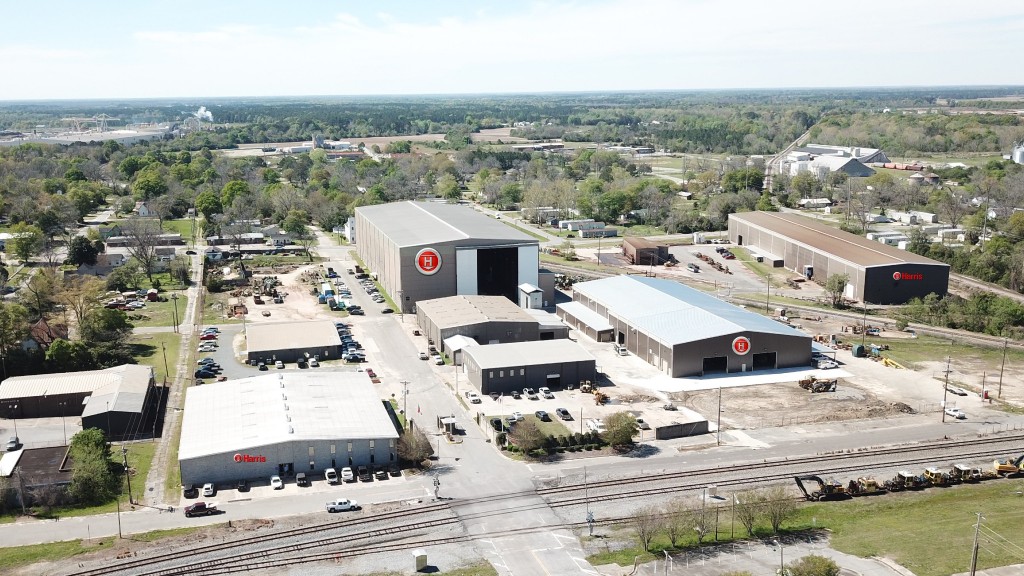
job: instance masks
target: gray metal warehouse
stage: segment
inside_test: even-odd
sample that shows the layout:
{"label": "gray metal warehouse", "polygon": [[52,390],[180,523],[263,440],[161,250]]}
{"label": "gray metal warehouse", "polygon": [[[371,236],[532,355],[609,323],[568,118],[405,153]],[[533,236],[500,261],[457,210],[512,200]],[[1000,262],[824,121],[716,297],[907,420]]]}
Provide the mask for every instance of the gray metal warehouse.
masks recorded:
{"label": "gray metal warehouse", "polygon": [[848,274],[849,280],[844,295],[851,300],[861,300],[876,304],[903,304],[914,298],[922,298],[933,292],[941,297],[947,294],[950,269],[949,265],[906,251],[839,230],[813,219],[790,213],[759,212],[729,214],[729,236],[735,244],[753,248],[783,262],[786,268],[819,282],[823,283],[833,274]]}
{"label": "gray metal warehouse", "polygon": [[445,347],[444,341],[453,336],[459,335],[471,338],[480,344],[490,344],[547,340],[567,337],[567,332],[555,326],[544,325],[533,315],[502,296],[475,296],[461,295],[418,302],[416,320],[426,336],[433,341],[441,351],[451,355],[451,351]]}
{"label": "gray metal warehouse", "polygon": [[187,389],[178,455],[182,484],[225,483],[246,479],[267,482],[272,474],[287,478],[302,471],[315,480],[328,468],[351,466],[387,466],[398,461],[397,450],[399,424],[387,401],[381,398],[364,373],[324,372],[280,372]]}
{"label": "gray metal warehouse", "polygon": [[[536,239],[468,207],[435,202],[408,202],[356,207],[356,231],[358,256],[406,314],[412,312],[419,301],[457,295],[496,295],[518,302],[518,286],[524,283],[544,287],[550,284],[539,280],[539,247]],[[553,301],[553,293],[544,295],[548,301]]]}
{"label": "gray metal warehouse", "polygon": [[484,395],[494,392],[507,393],[527,387],[536,388],[543,386],[558,388],[568,385],[578,386],[581,381],[594,381],[596,377],[596,359],[577,343],[569,340],[555,340],[474,346],[463,349],[464,371],[470,383]]}
{"label": "gray metal warehouse", "polygon": [[135,438],[152,434],[154,421],[158,416],[162,388],[156,386],[153,370],[150,366],[129,364],[100,370],[33,375],[8,378],[0,386],[0,412],[4,417],[25,418],[60,417],[82,417],[82,428],[98,428],[114,439]]}
{"label": "gray metal warehouse", "polygon": [[342,355],[342,343],[336,327],[331,320],[317,321],[287,322],[279,323],[249,323],[246,329],[247,355],[248,360],[254,360],[294,362],[300,357],[327,359],[339,359]]}
{"label": "gray metal warehouse", "polygon": [[610,325],[611,341],[672,377],[805,366],[810,364],[812,341],[810,336],[774,320],[732,305],[674,281],[647,277],[621,275],[573,285],[573,304],[580,304],[592,314],[573,316],[578,306],[558,305],[558,312],[570,326],[599,324],[586,333],[608,334]]}

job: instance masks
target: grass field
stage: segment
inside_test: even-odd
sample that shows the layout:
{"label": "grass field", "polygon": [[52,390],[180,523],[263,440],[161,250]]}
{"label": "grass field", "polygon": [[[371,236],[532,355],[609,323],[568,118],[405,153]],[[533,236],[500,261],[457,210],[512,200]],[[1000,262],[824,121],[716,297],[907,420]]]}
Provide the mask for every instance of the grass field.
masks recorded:
{"label": "grass field", "polygon": [[[167,233],[176,233],[181,235],[186,244],[192,238],[193,222],[191,219],[181,219],[177,220],[163,220],[163,230]],[[197,234],[198,236],[199,230],[200,222],[196,221]]]}
{"label": "grass field", "polygon": [[[837,502],[809,504],[802,506],[795,517],[783,525],[782,533],[797,533],[812,530],[828,530],[834,550],[862,557],[882,556],[891,558],[918,576],[943,576],[968,570],[977,512],[983,513],[981,550],[978,560],[978,569],[1024,563],[1024,526],[1020,521],[1024,514],[1024,480],[995,480],[977,486],[965,485],[950,488],[895,494]],[[587,558],[593,564],[615,563],[624,566],[632,565],[637,556],[641,562],[653,560],[670,549],[667,537],[660,535],[653,540],[650,554],[635,546],[593,555]],[[730,541],[730,508],[721,506],[719,541]],[[770,528],[763,523],[755,527],[755,537],[771,536]],[[687,534],[680,549],[696,547],[696,538]],[[632,527],[617,526],[618,536],[625,537],[632,533]],[[737,541],[745,531],[736,523]],[[704,540],[713,540],[713,533]]]}
{"label": "grass field", "polygon": [[[129,340],[133,356],[140,363],[154,368],[156,381],[161,383],[165,379],[172,380],[177,376],[176,367],[179,356],[181,343],[181,335],[173,333],[143,334],[135,335]],[[165,369],[164,351],[161,346],[166,347],[166,367],[170,370],[169,374]]]}
{"label": "grass field", "polygon": [[548,241],[548,238],[531,230],[512,223],[506,219],[501,220],[508,226],[513,228],[534,238],[542,242]]}
{"label": "grass field", "polygon": [[226,323],[240,323],[242,320],[235,318],[226,318],[225,313],[226,307],[231,299],[230,295],[226,292],[214,293],[207,292],[204,299],[205,306],[201,314],[201,321],[204,326],[216,325]]}
{"label": "grass field", "polygon": [[175,302],[171,300],[171,295],[176,294],[179,296],[176,303],[179,322],[188,306],[188,299],[185,292],[174,292],[162,295],[169,299],[165,302],[147,302],[146,308],[130,313],[129,316],[140,315],[147,318],[144,320],[132,320],[132,323],[137,327],[174,326],[174,320]]}
{"label": "grass field", "polygon": [[609,226],[609,228],[617,228],[620,232],[622,236],[658,236],[667,234],[667,230],[655,226],[640,224],[635,224],[628,226]]}
{"label": "grass field", "polygon": [[[63,560],[82,554],[108,549],[116,543],[116,539],[112,538],[98,539],[92,542],[77,540],[17,547],[4,548],[0,558],[0,573],[6,573],[11,570],[43,561],[52,562]],[[155,542],[166,538],[183,536],[199,530],[201,527],[187,527],[167,530],[159,530],[126,537],[135,542]]]}

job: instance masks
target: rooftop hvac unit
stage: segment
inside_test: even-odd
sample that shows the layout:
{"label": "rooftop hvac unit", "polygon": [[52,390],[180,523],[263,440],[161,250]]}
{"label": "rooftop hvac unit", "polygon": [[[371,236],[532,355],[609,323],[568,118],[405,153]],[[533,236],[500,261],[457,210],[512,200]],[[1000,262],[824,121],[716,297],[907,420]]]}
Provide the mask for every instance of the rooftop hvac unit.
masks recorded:
{"label": "rooftop hvac unit", "polygon": [[287,400],[287,398],[285,394],[283,392],[282,394],[282,400]]}
{"label": "rooftop hvac unit", "polygon": [[284,410],[287,411],[289,410],[289,407],[286,403],[284,406]]}
{"label": "rooftop hvac unit", "polygon": [[294,430],[292,426],[289,426],[288,429],[289,434],[293,434],[294,432]]}

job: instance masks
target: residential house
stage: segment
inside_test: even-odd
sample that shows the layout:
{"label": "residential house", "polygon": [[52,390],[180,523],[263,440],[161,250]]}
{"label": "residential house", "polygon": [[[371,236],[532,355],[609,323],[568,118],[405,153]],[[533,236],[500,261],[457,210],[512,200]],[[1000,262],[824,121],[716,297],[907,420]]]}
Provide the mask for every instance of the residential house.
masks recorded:
{"label": "residential house", "polygon": [[294,244],[292,236],[278,225],[270,225],[261,229],[261,231],[267,240],[267,244],[275,246],[284,246]]}
{"label": "residential house", "polygon": [[157,215],[155,211],[150,208],[146,201],[137,201],[133,210],[133,211],[137,216],[142,217],[156,217]]}
{"label": "residential house", "polygon": [[43,317],[29,327],[29,337],[22,342],[22,348],[26,350],[33,350],[37,349],[45,351],[55,341],[59,339],[68,340],[69,331],[68,326],[64,324],[47,322]]}
{"label": "residential house", "polygon": [[128,255],[121,253],[111,252],[109,253],[102,253],[97,255],[96,264],[92,265],[86,264],[82,264],[75,270],[74,274],[81,275],[104,276],[109,274],[115,269],[125,264],[128,259]]}

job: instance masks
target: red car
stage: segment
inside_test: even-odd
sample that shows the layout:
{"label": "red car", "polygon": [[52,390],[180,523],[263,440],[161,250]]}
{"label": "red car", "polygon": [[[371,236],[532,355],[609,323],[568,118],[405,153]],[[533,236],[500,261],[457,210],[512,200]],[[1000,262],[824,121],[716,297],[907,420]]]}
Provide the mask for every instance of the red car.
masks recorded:
{"label": "red car", "polygon": [[216,340],[219,336],[215,333],[207,333],[200,336],[200,340]]}

